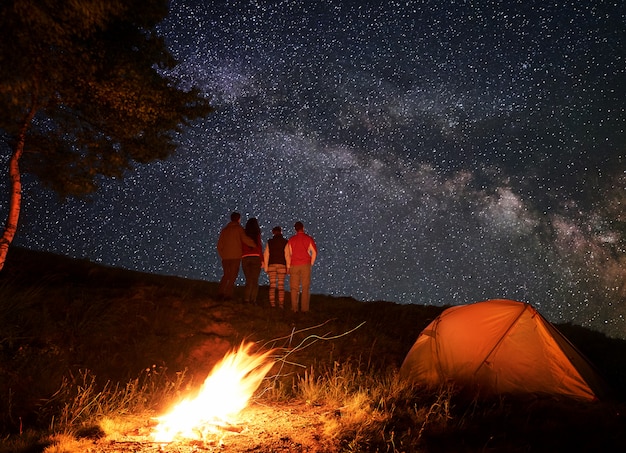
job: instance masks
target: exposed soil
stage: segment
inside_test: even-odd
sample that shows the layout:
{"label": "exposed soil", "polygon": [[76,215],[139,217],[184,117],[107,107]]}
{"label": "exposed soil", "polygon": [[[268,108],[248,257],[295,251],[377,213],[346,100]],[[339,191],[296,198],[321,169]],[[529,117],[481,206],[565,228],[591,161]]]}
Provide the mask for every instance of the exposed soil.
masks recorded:
{"label": "exposed soil", "polygon": [[150,440],[152,421],[144,419],[136,419],[136,426],[131,426],[128,433],[123,437],[112,439],[103,438],[86,447],[88,451],[102,453],[119,453],[140,452],[144,453],[161,452],[184,453],[207,451],[212,452],[222,451],[229,452],[294,452],[331,453],[340,451],[339,440],[327,438],[324,433],[324,419],[338,417],[339,413],[336,409],[325,407],[315,407],[297,403],[289,404],[274,404],[270,407],[252,404],[239,414],[237,423],[233,425],[208,427],[203,440],[179,440],[165,444],[155,443]]}

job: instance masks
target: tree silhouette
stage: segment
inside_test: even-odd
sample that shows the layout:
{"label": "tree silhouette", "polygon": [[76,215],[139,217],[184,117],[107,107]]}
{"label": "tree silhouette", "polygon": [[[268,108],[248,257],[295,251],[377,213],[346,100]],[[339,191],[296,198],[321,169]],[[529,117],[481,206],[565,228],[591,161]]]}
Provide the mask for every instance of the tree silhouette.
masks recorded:
{"label": "tree silhouette", "polygon": [[166,71],[177,65],[155,28],[168,14],[168,0],[4,0],[0,5],[0,135],[10,151],[9,172],[11,191],[6,226],[0,242],[0,270],[4,265],[9,247],[17,230],[21,201],[21,171],[32,173],[45,185],[63,197],[85,195],[97,190],[98,176],[121,177],[133,162],[144,163],[169,157],[176,150],[176,134],[193,120],[207,115],[211,110],[207,99],[196,89],[184,90],[166,76]]}

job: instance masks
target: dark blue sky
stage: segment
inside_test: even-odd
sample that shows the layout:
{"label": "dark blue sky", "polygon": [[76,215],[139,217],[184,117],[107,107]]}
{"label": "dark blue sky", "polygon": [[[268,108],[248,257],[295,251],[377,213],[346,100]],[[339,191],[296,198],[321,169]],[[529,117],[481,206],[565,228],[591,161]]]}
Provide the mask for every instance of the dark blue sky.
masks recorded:
{"label": "dark blue sky", "polygon": [[172,74],[183,86],[198,85],[212,98],[217,111],[181,135],[179,152],[170,160],[139,167],[124,179],[103,181],[103,189],[88,202],[72,200],[63,205],[32,181],[25,186],[24,209],[16,244],[63,253],[126,268],[212,280],[220,279],[220,267],[214,244],[232,209],[259,219],[265,238],[276,224],[290,234],[295,220],[302,220],[321,250],[313,275],[313,292],[403,303],[458,304],[493,298],[510,298],[530,302],[552,321],[580,324],[626,339],[625,273],[626,131],[626,9],[624,2],[484,1],[427,1],[213,2],[176,0],[161,30],[181,64]]}

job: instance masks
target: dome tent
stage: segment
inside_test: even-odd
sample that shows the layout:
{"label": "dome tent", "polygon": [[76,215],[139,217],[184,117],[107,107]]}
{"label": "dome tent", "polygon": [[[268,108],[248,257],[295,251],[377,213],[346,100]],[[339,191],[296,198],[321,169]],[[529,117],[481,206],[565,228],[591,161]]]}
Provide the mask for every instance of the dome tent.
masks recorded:
{"label": "dome tent", "polygon": [[465,389],[470,388],[481,394],[528,393],[543,393],[563,395],[590,400],[604,397],[606,387],[591,363],[558,330],[527,303],[499,299],[452,307],[445,310],[422,331],[406,357],[400,369],[401,377],[422,385],[435,386],[449,382]]}

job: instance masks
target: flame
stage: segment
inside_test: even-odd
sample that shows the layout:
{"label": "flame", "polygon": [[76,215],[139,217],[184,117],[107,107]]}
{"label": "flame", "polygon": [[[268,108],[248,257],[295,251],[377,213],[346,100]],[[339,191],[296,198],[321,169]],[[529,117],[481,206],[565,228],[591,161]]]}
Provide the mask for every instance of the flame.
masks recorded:
{"label": "flame", "polygon": [[253,354],[248,353],[254,343],[242,344],[238,350],[229,352],[213,369],[204,382],[195,398],[183,400],[175,406],[166,414],[156,418],[159,422],[153,432],[153,439],[157,442],[170,442],[178,437],[196,439],[203,439],[204,431],[213,427],[229,423],[231,418],[235,416],[246,407],[249,400],[273,365],[269,357],[272,351]]}

